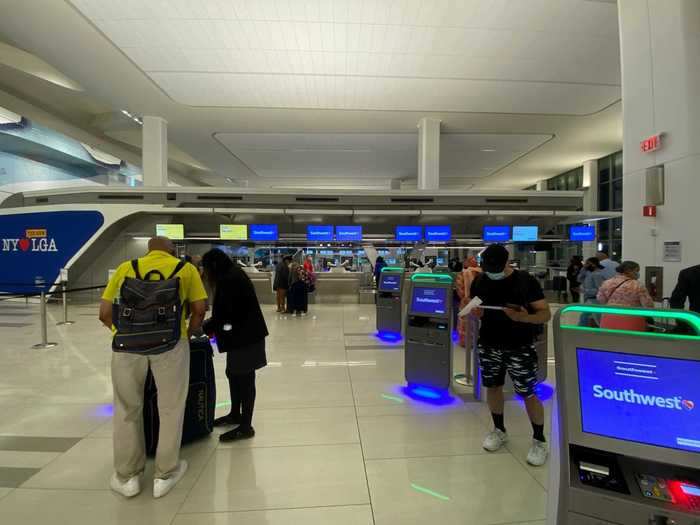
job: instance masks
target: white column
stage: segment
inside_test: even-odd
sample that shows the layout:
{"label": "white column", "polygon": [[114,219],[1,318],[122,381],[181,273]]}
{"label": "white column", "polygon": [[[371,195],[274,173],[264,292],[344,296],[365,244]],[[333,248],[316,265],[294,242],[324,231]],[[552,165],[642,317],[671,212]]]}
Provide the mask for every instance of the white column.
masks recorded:
{"label": "white column", "polygon": [[423,118],[419,122],[418,127],[419,131],[418,150],[418,181],[417,186],[419,190],[439,190],[440,139],[440,128],[441,122],[439,119]]}
{"label": "white column", "polygon": [[144,186],[151,186],[164,187],[168,186],[168,152],[167,121],[159,117],[149,116],[144,116],[142,130],[142,158],[143,180]]}
{"label": "white column", "polygon": [[541,180],[536,183],[536,191],[546,191],[547,189],[547,180],[545,179],[546,180]]}
{"label": "white column", "polygon": [[[624,259],[636,260],[642,267],[650,265],[665,266],[664,295],[669,295],[681,268],[700,263],[700,244],[697,240],[697,224],[700,220],[697,198],[700,193],[700,57],[700,0],[618,0],[622,61],[623,124],[624,137],[623,244]],[[644,181],[646,167],[665,165],[665,205],[658,207],[658,218],[644,218],[641,213],[645,195]],[[663,241],[682,241],[682,262],[663,262]],[[639,141],[658,133],[663,133],[662,147],[657,152],[642,153]]]}
{"label": "white column", "polygon": [[[583,211],[588,212],[593,212],[598,211],[599,207],[598,192],[598,164],[597,160],[588,160],[583,163],[583,186],[584,190],[583,207]],[[584,259],[595,256],[597,249],[596,242],[582,242],[582,255]]]}

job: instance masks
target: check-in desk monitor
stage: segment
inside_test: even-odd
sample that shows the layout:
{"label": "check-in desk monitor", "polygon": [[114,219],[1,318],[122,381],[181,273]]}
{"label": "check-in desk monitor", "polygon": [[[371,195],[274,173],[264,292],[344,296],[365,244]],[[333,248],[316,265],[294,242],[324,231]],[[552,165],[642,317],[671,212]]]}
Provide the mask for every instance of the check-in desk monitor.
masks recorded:
{"label": "check-in desk monitor", "polygon": [[[587,306],[569,306],[555,317],[555,347],[558,385],[556,419],[558,438],[553,449],[553,467],[558,470],[558,487],[550,485],[550,495],[558,493],[549,506],[548,524],[672,524],[681,525],[700,524],[700,334],[700,316],[689,312],[606,307],[596,309],[602,315],[635,316],[649,319],[649,331],[605,330],[569,325],[562,318],[574,312],[596,308]],[[695,335],[651,331],[658,316],[666,320],[679,319],[686,326],[694,327]]]}
{"label": "check-in desk monitor", "polygon": [[414,274],[411,278],[411,290],[408,305],[406,328],[405,359],[405,371],[406,379],[409,384],[425,386],[445,390],[450,387],[452,376],[452,343],[451,339],[452,325],[452,303],[453,283],[451,275],[441,274]]}
{"label": "check-in desk monitor", "polygon": [[402,333],[403,310],[402,305],[402,296],[404,276],[404,269],[396,267],[384,267],[379,278],[376,303],[377,307],[377,331],[380,336],[387,335],[394,338],[400,338]]}

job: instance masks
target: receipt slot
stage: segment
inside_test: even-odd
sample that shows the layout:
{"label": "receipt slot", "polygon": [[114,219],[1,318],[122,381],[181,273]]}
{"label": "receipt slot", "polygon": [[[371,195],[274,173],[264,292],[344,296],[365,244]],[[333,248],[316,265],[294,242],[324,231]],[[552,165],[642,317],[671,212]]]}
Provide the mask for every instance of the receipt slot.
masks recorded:
{"label": "receipt slot", "polygon": [[403,315],[402,298],[404,275],[404,269],[399,267],[384,267],[381,272],[378,284],[376,307],[376,322],[378,336],[384,338],[400,338],[402,333],[402,323]]}
{"label": "receipt slot", "polygon": [[[553,412],[548,518],[547,525],[618,525],[657,524],[700,525],[700,315],[682,311],[572,305],[561,309],[554,320],[557,391],[556,408]],[[579,327],[577,316],[584,313],[647,318],[648,331],[636,331]],[[691,334],[652,332],[655,326],[675,325],[692,327]]]}
{"label": "receipt slot", "polygon": [[439,390],[446,390],[450,387],[452,376],[452,305],[453,281],[451,275],[441,274],[419,274],[412,274],[406,326],[405,359],[405,376],[409,385],[418,385]]}

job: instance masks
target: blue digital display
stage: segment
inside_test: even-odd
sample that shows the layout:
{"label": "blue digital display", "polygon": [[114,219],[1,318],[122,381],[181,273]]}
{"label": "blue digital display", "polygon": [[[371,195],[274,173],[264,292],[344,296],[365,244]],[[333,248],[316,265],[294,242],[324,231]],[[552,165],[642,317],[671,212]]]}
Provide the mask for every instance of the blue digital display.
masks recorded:
{"label": "blue digital display", "polygon": [[512,235],[512,240],[515,242],[536,242],[538,239],[538,226],[513,226]]}
{"label": "blue digital display", "polygon": [[274,224],[253,224],[249,226],[249,239],[253,241],[277,241],[279,237],[278,225]]}
{"label": "blue digital display", "polygon": [[452,236],[452,229],[450,225],[437,225],[433,226],[425,226],[425,239],[430,242],[447,242],[451,240]]}
{"label": "blue digital display", "polygon": [[700,453],[700,362],[673,358],[637,355],[578,348],[577,355],[582,432],[650,445]]}
{"label": "blue digital display", "polygon": [[307,232],[306,236],[308,241],[332,241],[334,233],[334,227],[331,225],[307,225]]}
{"label": "blue digital display", "polygon": [[417,287],[413,287],[411,303],[411,312],[415,314],[442,315],[446,315],[446,310],[447,288],[438,287]]}
{"label": "blue digital display", "polygon": [[403,274],[382,273],[379,286],[379,291],[390,292],[396,292],[400,291],[401,287],[401,282],[403,278]]}
{"label": "blue digital display", "polygon": [[511,240],[511,227],[506,225],[485,225],[483,229],[483,240],[486,242],[491,242],[498,243],[507,242]]}
{"label": "blue digital display", "polygon": [[571,225],[569,229],[569,240],[574,241],[588,242],[595,241],[596,235],[595,227],[588,225]]}
{"label": "blue digital display", "polygon": [[345,242],[362,241],[363,237],[363,231],[362,226],[350,225],[352,226],[336,226],[336,240],[339,242]]}
{"label": "blue digital display", "polygon": [[418,242],[423,240],[423,230],[422,226],[397,226],[395,232],[395,238],[397,241],[412,242]]}

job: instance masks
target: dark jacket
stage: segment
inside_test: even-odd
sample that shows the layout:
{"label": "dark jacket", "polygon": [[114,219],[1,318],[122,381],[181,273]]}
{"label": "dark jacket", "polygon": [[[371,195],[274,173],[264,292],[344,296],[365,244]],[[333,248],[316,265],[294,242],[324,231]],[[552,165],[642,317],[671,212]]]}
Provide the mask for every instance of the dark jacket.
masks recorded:
{"label": "dark jacket", "polygon": [[275,291],[279,289],[287,290],[289,287],[290,273],[289,268],[286,262],[282,261],[276,266],[273,287]]}
{"label": "dark jacket", "polygon": [[[217,284],[212,306],[212,316],[204,323],[204,330],[209,336],[216,335],[217,345],[220,352],[231,352],[239,354],[233,362],[233,372],[243,372],[255,370],[267,365],[264,346],[252,344],[259,342],[269,335],[268,330],[252,282],[242,269],[236,268],[227,277]],[[230,325],[230,330],[225,329]]]}
{"label": "dark jacket", "polygon": [[700,312],[700,265],[682,270],[679,275],[677,284],[672,294],[670,302],[672,308],[684,309],[686,300],[689,299],[689,308],[691,311]]}

